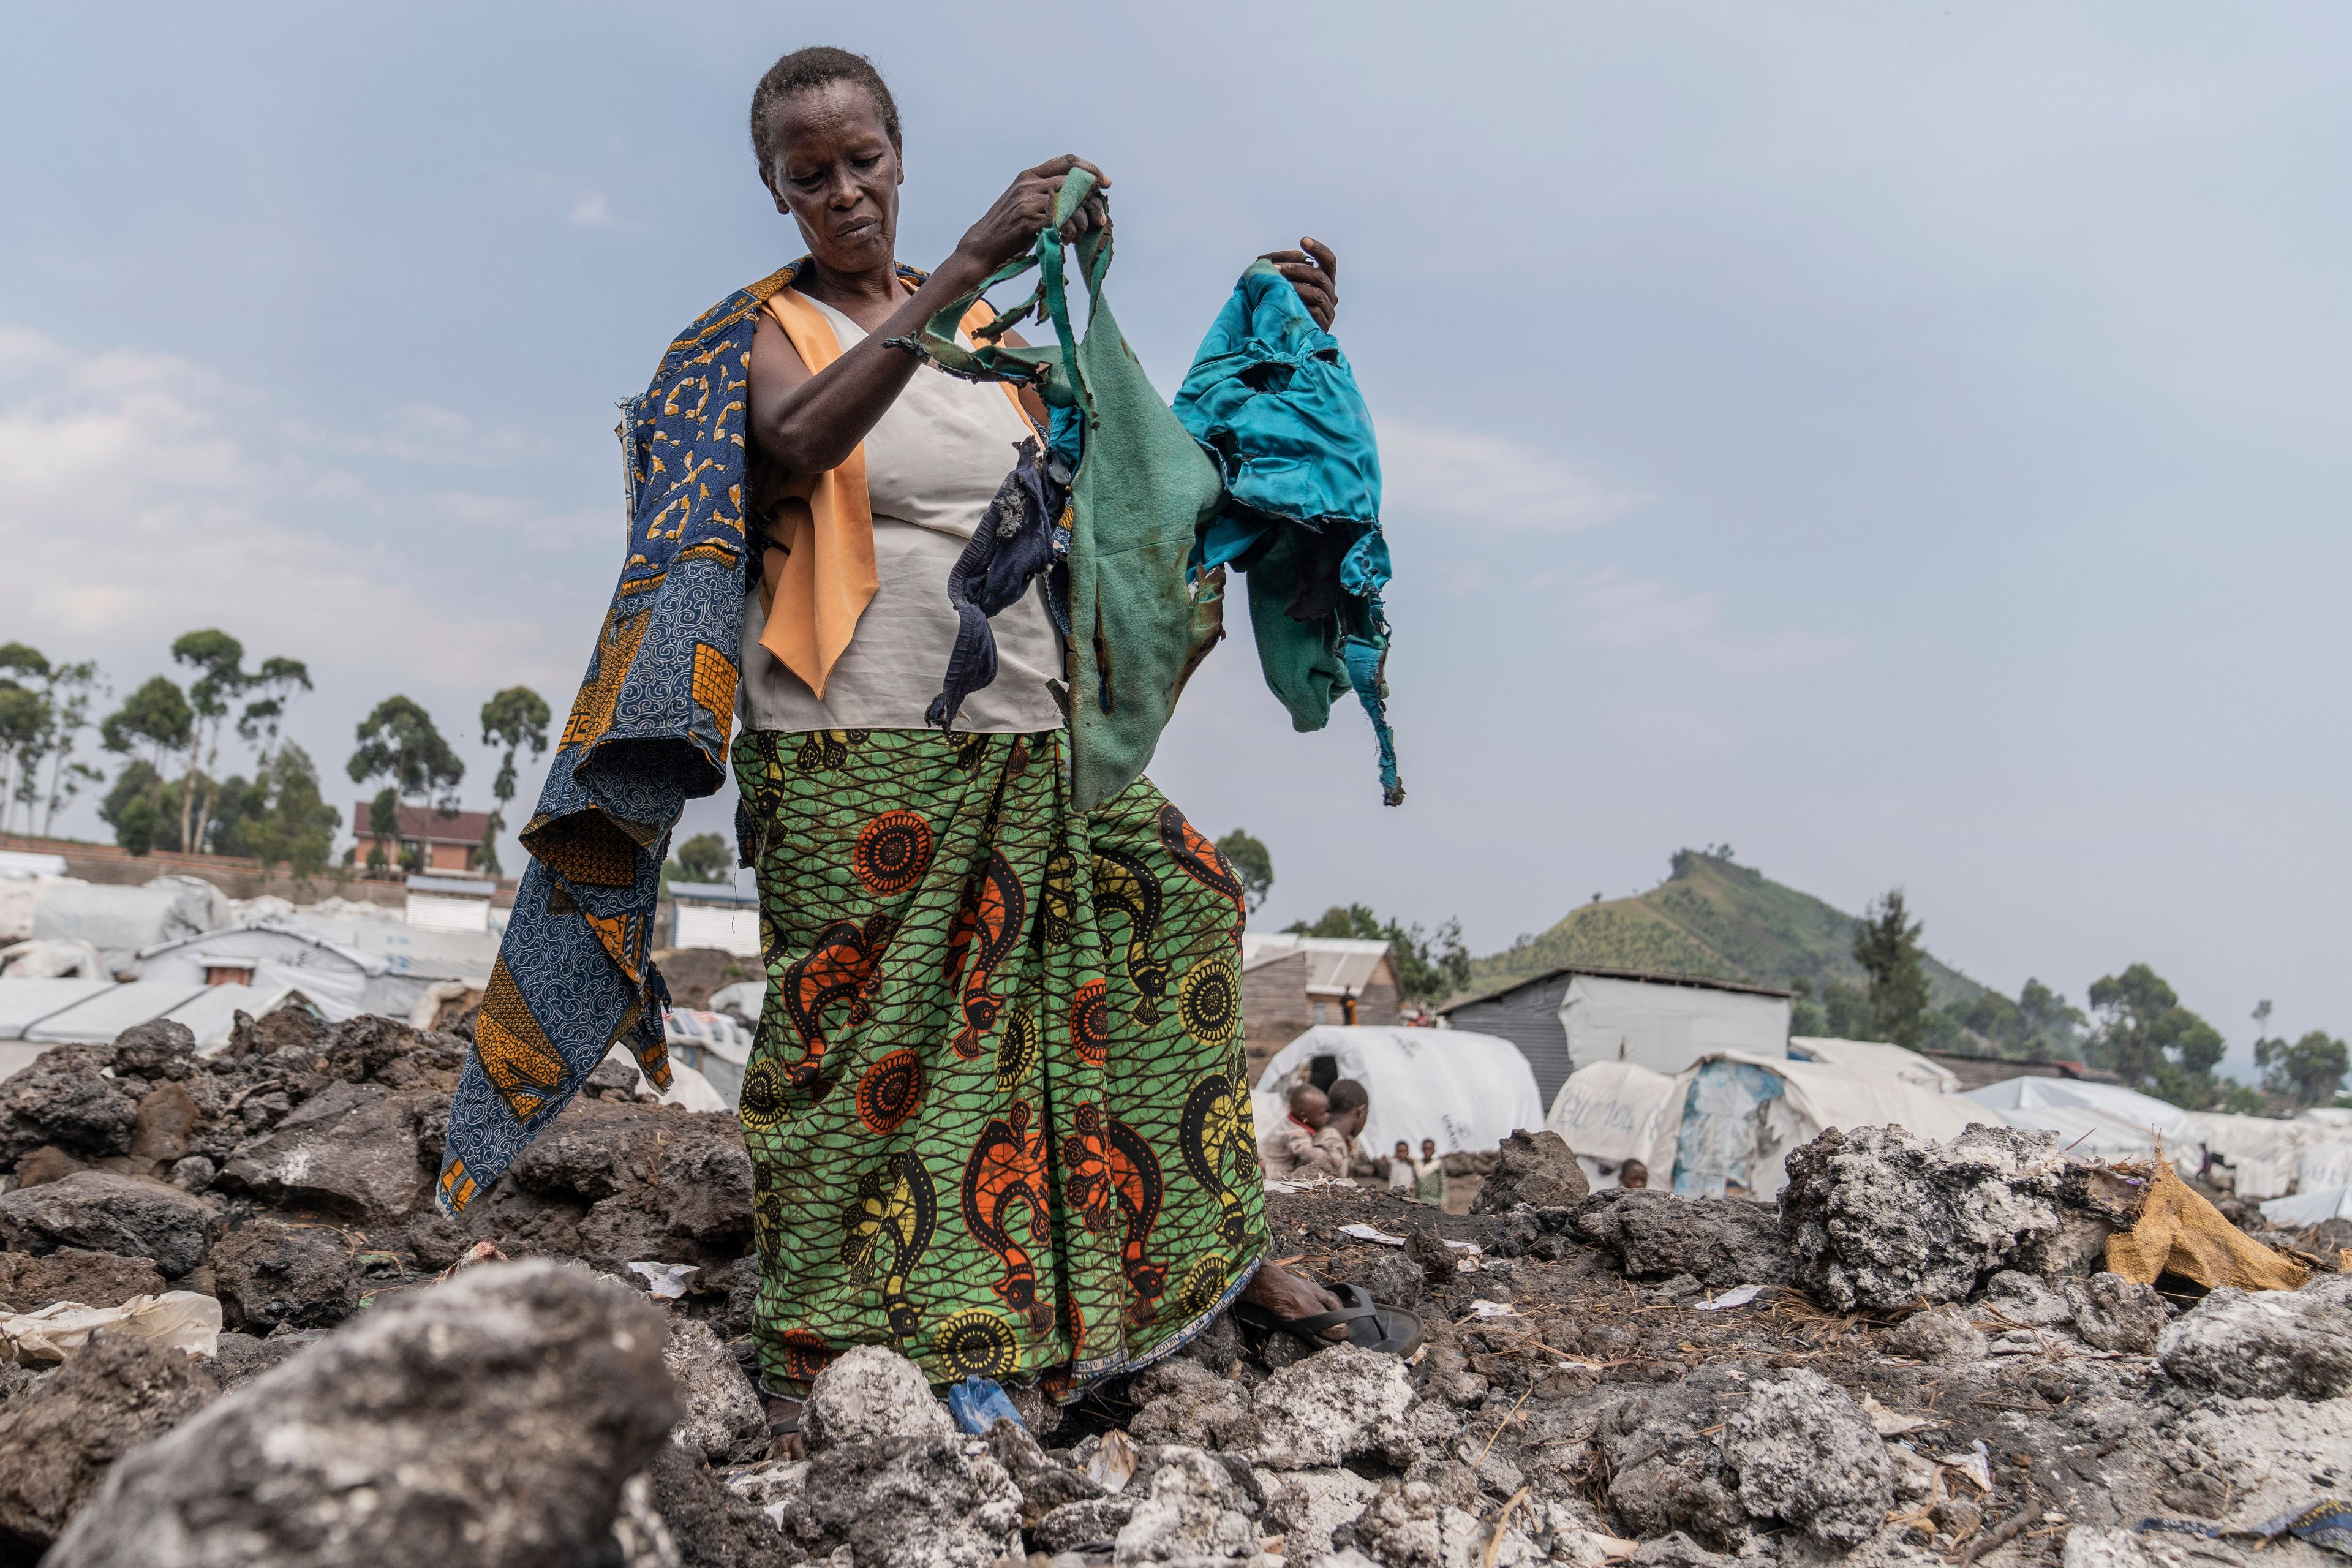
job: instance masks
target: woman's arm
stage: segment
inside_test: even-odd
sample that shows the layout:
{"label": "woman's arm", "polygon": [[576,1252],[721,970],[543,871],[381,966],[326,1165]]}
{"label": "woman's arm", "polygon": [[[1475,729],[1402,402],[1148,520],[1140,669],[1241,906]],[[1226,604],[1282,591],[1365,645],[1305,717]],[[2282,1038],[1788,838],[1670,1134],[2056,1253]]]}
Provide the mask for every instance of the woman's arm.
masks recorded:
{"label": "woman's arm", "polygon": [[[751,356],[751,431],[762,455],[793,473],[814,473],[835,468],[852,452],[907,384],[919,363],[917,356],[886,347],[886,339],[914,334],[932,315],[975,287],[1000,265],[1027,249],[1049,221],[1065,176],[1075,166],[1097,174],[1099,187],[1110,183],[1084,160],[1066,154],[1022,174],[965,236],[955,251],[926,282],[820,376],[812,375],[779,326],[764,313],[757,325]],[[1091,197],[1064,227],[1066,240],[1108,221],[1100,197]]]}

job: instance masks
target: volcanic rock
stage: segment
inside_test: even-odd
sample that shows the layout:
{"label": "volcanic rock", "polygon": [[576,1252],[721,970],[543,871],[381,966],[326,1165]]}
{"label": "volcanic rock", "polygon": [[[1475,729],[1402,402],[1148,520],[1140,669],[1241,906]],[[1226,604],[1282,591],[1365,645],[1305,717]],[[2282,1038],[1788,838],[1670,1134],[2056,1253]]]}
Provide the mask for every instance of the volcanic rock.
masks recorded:
{"label": "volcanic rock", "polygon": [[2163,1297],[2152,1287],[2137,1283],[2112,1272],[2101,1272],[2081,1280],[2068,1279],[2063,1288],[2075,1332],[2095,1348],[2141,1354],[2154,1354],[2160,1335],[2170,1320],[2170,1310]]}
{"label": "volcanic rock", "polygon": [[1400,1468],[1419,1457],[1405,1415],[1413,1395],[1402,1363],[1396,1358],[1347,1345],[1335,1345],[1276,1372],[1256,1389],[1252,1403],[1255,1433],[1249,1447],[1255,1462],[1273,1470],[1332,1467],[1358,1456],[1381,1452]]}
{"label": "volcanic rock", "polygon": [[[216,1395],[214,1380],[184,1353],[101,1330],[57,1370],[0,1411],[0,1561],[30,1563],[63,1530],[121,1455],[170,1429]],[[119,1561],[143,1561],[135,1551]]]}
{"label": "volcanic rock", "polygon": [[707,1322],[679,1318],[672,1322],[664,1352],[664,1363],[686,1397],[686,1414],[670,1432],[673,1443],[710,1463],[748,1462],[765,1458],[770,1443],[764,1409],[750,1377]]}
{"label": "volcanic rock", "polygon": [[654,1458],[679,1408],[660,1357],[666,1331],[658,1312],[621,1287],[549,1262],[486,1265],[382,1309],[214,1404],[200,1415],[121,1461],[55,1547],[50,1568],[88,1568],[134,1561],[152,1568],[209,1568],[232,1562],[281,1568],[365,1562],[378,1568],[550,1568],[593,1559],[608,1538],[624,1483]]}
{"label": "volcanic rock", "polygon": [[2161,1332],[2156,1353],[2168,1374],[2190,1387],[2241,1398],[2329,1399],[2352,1393],[2352,1276],[2324,1276],[2298,1291],[2243,1291],[2225,1287],[2216,1289]]}
{"label": "volcanic rock", "polygon": [[317,1226],[289,1226],[273,1219],[258,1218],[222,1238],[212,1249],[211,1261],[225,1322],[230,1327],[261,1333],[283,1324],[300,1328],[321,1327],[340,1322],[358,1309],[359,1274],[351,1248],[336,1231]]}
{"label": "volcanic rock", "polygon": [[1568,1143],[1556,1132],[1545,1130],[1532,1133],[1516,1130],[1500,1146],[1496,1164],[1470,1205],[1472,1214],[1502,1214],[1521,1202],[1538,1208],[1571,1207],[1590,1194],[1590,1184]]}
{"label": "volcanic rock", "polygon": [[152,1258],[63,1247],[43,1258],[15,1252],[0,1253],[0,1303],[18,1310],[32,1310],[61,1300],[96,1308],[114,1307],[139,1295],[160,1294],[169,1288]]}
{"label": "volcanic rock", "polygon": [[378,1085],[337,1081],[309,1098],[265,1135],[241,1147],[219,1174],[220,1184],[277,1205],[318,1208],[374,1226],[397,1224],[421,1204],[427,1189],[412,1100]]}
{"label": "volcanic rock", "polygon": [[1724,1465],[1738,1478],[1738,1500],[1750,1515],[1793,1524],[1825,1543],[1850,1548],[1875,1535],[1893,1503],[1894,1471],[1869,1416],[1845,1392],[1815,1372],[1801,1369],[1757,1390],[1745,1408],[1732,1416],[1722,1436]]}
{"label": "volcanic rock", "polygon": [[167,1278],[177,1279],[203,1260],[215,1212],[205,1201],[163,1183],[107,1171],[84,1170],[46,1184],[0,1194],[0,1236],[13,1249],[45,1254],[67,1247],[151,1258]]}
{"label": "volcanic rock", "polygon": [[1896,1309],[1921,1300],[1931,1303],[1966,1300],[1987,1273],[2017,1263],[2038,1268],[2037,1247],[2057,1235],[2063,1169],[2054,1134],[1976,1125],[1945,1143],[1926,1142],[1897,1126],[1832,1129],[1787,1156],[1789,1183],[1779,1197],[1782,1226],[1797,1261],[1799,1282],[1839,1310]]}
{"label": "volcanic rock", "polygon": [[1793,1266],[1779,1215],[1771,1207],[1742,1199],[1719,1197],[1683,1198],[1666,1191],[1614,1189],[1588,1197],[1574,1212],[1574,1228],[1584,1239],[1617,1254],[1630,1277],[1656,1279],[1688,1274],[1712,1290],[1744,1284],[1784,1284],[1793,1280]]}

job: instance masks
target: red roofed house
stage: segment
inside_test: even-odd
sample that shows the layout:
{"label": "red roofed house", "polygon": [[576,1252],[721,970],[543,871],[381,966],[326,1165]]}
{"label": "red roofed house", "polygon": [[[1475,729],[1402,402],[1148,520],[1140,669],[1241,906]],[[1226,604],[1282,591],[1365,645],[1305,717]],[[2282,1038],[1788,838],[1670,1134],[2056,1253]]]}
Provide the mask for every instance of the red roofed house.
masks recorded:
{"label": "red roofed house", "polygon": [[[488,817],[487,812],[445,811],[434,807],[402,805],[397,807],[398,840],[381,840],[385,860],[394,868],[403,865],[404,857],[416,854],[419,871],[475,873]],[[352,819],[360,843],[355,859],[364,867],[378,838],[372,829],[373,803],[363,799],[357,804]]]}

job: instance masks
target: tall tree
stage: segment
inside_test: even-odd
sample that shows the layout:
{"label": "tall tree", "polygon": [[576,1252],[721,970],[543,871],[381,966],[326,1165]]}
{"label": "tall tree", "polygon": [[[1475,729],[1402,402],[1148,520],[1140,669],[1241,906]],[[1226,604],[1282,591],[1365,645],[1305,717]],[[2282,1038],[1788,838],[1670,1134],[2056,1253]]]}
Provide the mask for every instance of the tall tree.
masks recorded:
{"label": "tall tree", "polygon": [[481,849],[482,868],[494,877],[502,874],[496,847],[506,826],[505,811],[520,788],[516,764],[518,751],[527,745],[534,760],[546,752],[551,713],[546,702],[530,688],[517,686],[498,692],[484,705],[480,716],[484,744],[503,748],[501,765],[492,786],[497,804],[485,827]]}
{"label": "tall tree", "polygon": [[182,803],[181,843],[192,848],[201,845],[221,789],[215,776],[221,736],[236,701],[251,679],[243,668],[244,648],[239,640],[215,627],[184,634],[171,647],[172,658],[196,672],[186,692],[195,720]]}
{"label": "tall tree", "polygon": [[375,795],[370,804],[370,845],[366,863],[371,871],[386,869],[390,864],[386,845],[398,843],[397,792],[388,784]]}
{"label": "tall tree", "polygon": [[2089,988],[2088,998],[2099,1022],[2091,1042],[2093,1060],[2113,1069],[2132,1084],[2190,1109],[2199,1109],[2217,1093],[2211,1072],[2225,1052],[2227,1043],[2217,1029],[2181,1004],[2177,993],[2145,963],[2131,964],[2121,974],[2103,976]]}
{"label": "tall tree", "polygon": [[178,837],[179,800],[167,806],[164,798],[171,762],[188,752],[194,743],[195,715],[183,689],[166,676],[157,675],[135,689],[99,727],[103,748],[131,759],[118,778],[100,815],[114,827],[118,844],[141,856],[165,840],[173,848],[185,842]]}
{"label": "tall tree", "polygon": [[246,691],[255,694],[239,717],[236,729],[240,737],[257,749],[257,778],[267,770],[278,744],[285,714],[296,692],[314,689],[304,662],[282,657],[274,657],[265,660],[246,682]]}
{"label": "tall tree", "polygon": [[[2291,1098],[2301,1108],[2329,1103],[2342,1089],[2347,1072],[2352,1072],[2352,1052],[2344,1041],[2315,1029],[2291,1044],[2282,1038],[2258,1040],[2254,1047],[2255,1063],[2263,1070],[2264,1089]],[[2257,1015],[2267,1020],[2265,1012]]]}
{"label": "tall tree", "polygon": [[401,694],[383,700],[356,729],[358,746],[347,763],[349,775],[355,784],[384,779],[401,797],[441,804],[444,809],[454,810],[454,790],[464,775],[465,766],[420,705]]}
{"label": "tall tree", "polygon": [[[41,678],[42,729],[18,794],[27,805],[27,824],[30,827],[35,808],[38,813],[38,833],[49,834],[56,815],[65,803],[102,778],[100,770],[76,758],[82,736],[91,726],[91,709],[105,687],[95,660],[84,660],[50,666]],[[45,783],[37,776],[42,763],[47,770]]]}
{"label": "tall tree", "polygon": [[1903,889],[1896,887],[1867,908],[1853,942],[1853,954],[1868,976],[1869,1038],[1915,1047],[1925,1037],[1928,991],[1919,938],[1925,924],[1909,920]]}
{"label": "tall tree", "polygon": [[691,837],[677,844],[664,868],[664,884],[673,880],[707,883],[728,881],[732,853],[725,839],[716,833],[707,833]]}
{"label": "tall tree", "polygon": [[323,801],[315,765],[301,747],[289,741],[273,747],[250,790],[250,807],[240,821],[241,849],[261,860],[265,871],[282,863],[300,879],[319,875],[326,867],[335,831],[341,826],[341,814]]}
{"label": "tall tree", "polygon": [[1262,841],[1238,826],[1215,841],[1215,846],[1232,868],[1242,885],[1247,911],[1254,913],[1263,905],[1275,878],[1269,851]]}
{"label": "tall tree", "polygon": [[0,647],[0,830],[5,830],[10,814],[20,796],[29,804],[32,782],[37,772],[40,742],[46,724],[46,707],[39,689],[16,678],[21,675],[37,680],[48,674],[47,659],[27,645],[11,642]]}

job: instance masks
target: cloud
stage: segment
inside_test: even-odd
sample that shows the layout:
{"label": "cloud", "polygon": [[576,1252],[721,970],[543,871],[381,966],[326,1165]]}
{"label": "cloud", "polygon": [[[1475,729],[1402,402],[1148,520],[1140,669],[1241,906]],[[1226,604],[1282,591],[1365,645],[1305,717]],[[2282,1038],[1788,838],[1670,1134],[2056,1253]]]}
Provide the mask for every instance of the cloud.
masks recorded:
{"label": "cloud", "polygon": [[[35,332],[0,326],[0,544],[19,584],[38,585],[14,604],[15,635],[110,650],[152,650],[189,626],[266,626],[269,646],[317,661],[380,662],[425,679],[471,685],[488,668],[555,682],[539,625],[502,605],[474,572],[449,572],[446,553],[420,546],[415,521],[421,512],[448,525],[468,521],[461,497],[423,501],[342,468],[315,467],[310,445],[254,396],[181,359],[121,352],[82,353]],[[493,519],[475,504],[472,521],[531,536],[577,530],[516,507]]]}
{"label": "cloud", "polygon": [[1774,674],[1817,667],[1846,656],[1860,646],[1853,638],[1841,635],[1788,631],[1744,638],[1717,636],[1718,600],[1712,593],[1682,594],[1662,582],[1628,578],[1612,566],[1582,579],[1571,595],[1579,631],[1585,639],[1603,646],[1628,649],[1667,648],[1697,658],[1733,674]]}
{"label": "cloud", "polygon": [[1633,507],[1641,498],[1606,487],[1559,458],[1496,437],[1402,421],[1384,421],[1379,429],[1386,510],[1394,514],[1441,514],[1499,529],[1569,531],[1602,523]]}
{"label": "cloud", "polygon": [[590,191],[573,201],[567,218],[573,226],[586,228],[614,228],[622,226],[611,212],[606,195],[600,191]]}

